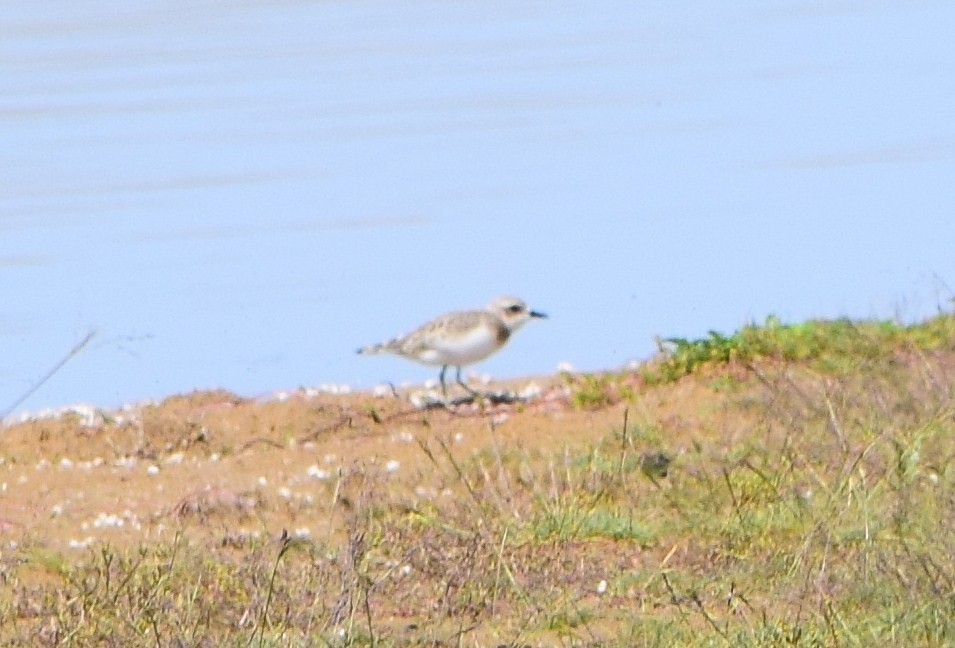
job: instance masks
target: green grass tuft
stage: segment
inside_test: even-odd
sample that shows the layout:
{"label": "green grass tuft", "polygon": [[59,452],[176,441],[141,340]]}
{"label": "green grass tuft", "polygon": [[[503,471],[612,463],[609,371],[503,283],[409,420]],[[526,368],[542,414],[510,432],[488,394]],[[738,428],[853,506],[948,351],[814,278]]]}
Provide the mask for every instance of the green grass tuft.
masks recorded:
{"label": "green grass tuft", "polygon": [[659,343],[663,359],[644,368],[642,376],[650,384],[666,384],[698,371],[704,367],[739,363],[746,364],[763,358],[789,362],[808,362],[815,368],[831,372],[850,370],[863,360],[887,357],[896,352],[908,349],[926,351],[955,348],[955,317],[944,314],[916,324],[904,325],[889,320],[855,321],[846,319],[830,320],[813,320],[796,324],[784,324],[775,316],[769,316],[762,325],[748,324],[730,336],[711,330],[706,337],[698,339],[666,338]]}

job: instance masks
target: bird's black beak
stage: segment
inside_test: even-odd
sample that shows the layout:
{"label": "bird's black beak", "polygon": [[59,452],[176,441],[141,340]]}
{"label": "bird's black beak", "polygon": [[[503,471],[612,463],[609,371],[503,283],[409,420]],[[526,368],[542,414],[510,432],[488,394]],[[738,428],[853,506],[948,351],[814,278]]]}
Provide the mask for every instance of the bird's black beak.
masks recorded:
{"label": "bird's black beak", "polygon": [[544,313],[536,311],[531,310],[529,313],[530,317],[535,318],[539,318],[546,319],[548,316]]}

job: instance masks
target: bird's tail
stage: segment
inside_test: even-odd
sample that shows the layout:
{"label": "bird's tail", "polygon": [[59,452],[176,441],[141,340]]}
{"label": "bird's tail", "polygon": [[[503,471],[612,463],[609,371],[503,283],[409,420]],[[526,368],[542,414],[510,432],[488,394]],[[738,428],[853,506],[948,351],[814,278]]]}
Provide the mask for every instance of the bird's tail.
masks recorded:
{"label": "bird's tail", "polygon": [[358,349],[357,354],[370,355],[388,353],[393,351],[396,340],[390,340],[390,341],[369,345]]}

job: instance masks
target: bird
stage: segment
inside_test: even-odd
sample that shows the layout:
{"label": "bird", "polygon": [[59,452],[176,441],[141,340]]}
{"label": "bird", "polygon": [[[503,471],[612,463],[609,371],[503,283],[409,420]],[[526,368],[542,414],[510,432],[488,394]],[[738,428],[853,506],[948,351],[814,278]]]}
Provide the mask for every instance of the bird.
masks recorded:
{"label": "bird", "polygon": [[413,360],[426,365],[441,366],[439,379],[445,400],[447,400],[446,372],[449,366],[456,366],[456,382],[472,396],[479,395],[461,379],[461,367],[483,360],[504,346],[514,332],[531,319],[545,319],[547,314],[529,309],[524,300],[511,296],[503,296],[495,299],[483,309],[456,311],[439,316],[427,322],[411,332],[382,343],[371,345],[358,349],[357,354],[393,354]]}

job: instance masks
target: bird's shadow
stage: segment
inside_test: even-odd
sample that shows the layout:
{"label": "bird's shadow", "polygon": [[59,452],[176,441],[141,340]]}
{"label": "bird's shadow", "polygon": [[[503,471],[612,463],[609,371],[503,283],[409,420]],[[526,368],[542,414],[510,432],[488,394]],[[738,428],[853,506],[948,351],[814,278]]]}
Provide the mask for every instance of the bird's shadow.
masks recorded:
{"label": "bird's shadow", "polygon": [[478,403],[484,403],[492,405],[523,403],[529,400],[513,392],[502,391],[500,392],[477,392],[452,398],[430,400],[422,406],[422,409],[428,410],[447,409]]}

